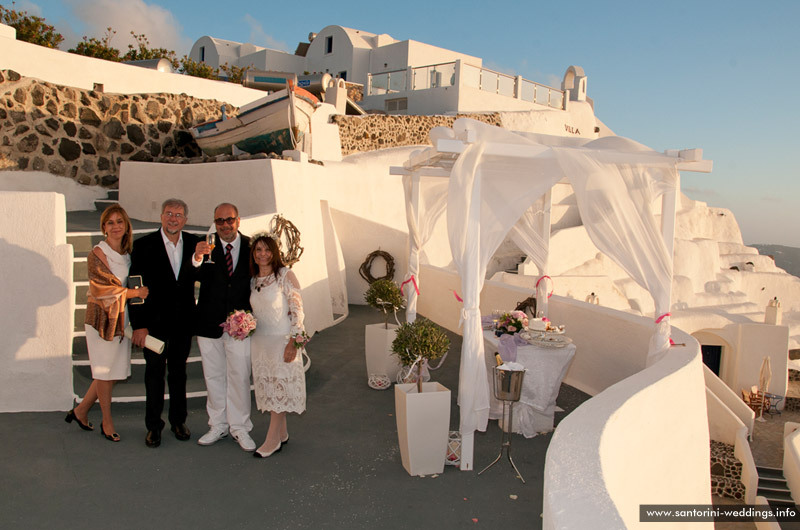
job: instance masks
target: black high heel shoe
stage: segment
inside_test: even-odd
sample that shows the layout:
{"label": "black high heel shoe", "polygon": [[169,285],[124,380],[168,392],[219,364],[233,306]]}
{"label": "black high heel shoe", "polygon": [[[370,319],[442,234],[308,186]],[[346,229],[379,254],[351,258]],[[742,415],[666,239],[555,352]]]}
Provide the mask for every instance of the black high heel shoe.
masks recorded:
{"label": "black high heel shoe", "polygon": [[118,433],[106,434],[103,428],[103,424],[102,421],[100,426],[101,434],[108,440],[114,442],[118,442],[122,439],[121,438]]}
{"label": "black high heel shoe", "polygon": [[88,424],[84,424],[75,414],[74,409],[72,409],[65,418],[65,422],[70,423],[74,420],[82,430],[91,431],[93,430],[93,426],[91,422],[88,422]]}

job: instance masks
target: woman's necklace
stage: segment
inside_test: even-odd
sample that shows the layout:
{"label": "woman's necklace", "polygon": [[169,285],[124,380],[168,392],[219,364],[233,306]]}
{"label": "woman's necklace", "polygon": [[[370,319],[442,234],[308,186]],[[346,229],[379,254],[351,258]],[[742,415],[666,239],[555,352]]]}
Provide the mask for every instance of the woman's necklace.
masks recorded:
{"label": "woman's necklace", "polygon": [[271,283],[270,278],[274,276],[273,274],[269,273],[265,276],[257,276],[255,282],[255,288],[257,292],[260,292],[262,287],[265,287]]}

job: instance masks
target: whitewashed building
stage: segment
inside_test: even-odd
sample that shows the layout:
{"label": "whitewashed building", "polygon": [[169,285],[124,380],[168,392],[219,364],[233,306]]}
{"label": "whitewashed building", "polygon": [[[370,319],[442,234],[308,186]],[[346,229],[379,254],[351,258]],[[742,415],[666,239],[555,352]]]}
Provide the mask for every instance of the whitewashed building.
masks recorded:
{"label": "whitewashed building", "polygon": [[[188,56],[193,60],[217,68],[224,65],[294,73],[298,75],[320,73],[362,85],[364,98],[360,103],[364,109],[382,111],[392,114],[449,114],[486,111],[519,111],[548,109],[563,110],[570,98],[564,96],[564,91],[573,88],[572,83],[559,89],[514,76],[483,68],[483,59],[412,40],[399,41],[386,34],[376,34],[331,24],[319,32],[309,34],[309,42],[300,42],[293,54],[253,45],[204,36],[196,41]],[[585,100],[586,86],[583,71],[569,77],[570,82],[576,79],[573,100]]]}

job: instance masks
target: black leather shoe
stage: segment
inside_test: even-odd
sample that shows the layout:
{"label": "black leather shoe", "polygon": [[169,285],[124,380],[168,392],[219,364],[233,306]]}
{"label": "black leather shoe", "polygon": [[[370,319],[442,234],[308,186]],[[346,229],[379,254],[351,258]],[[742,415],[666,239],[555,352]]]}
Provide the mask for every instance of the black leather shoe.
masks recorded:
{"label": "black leather shoe", "polygon": [[189,428],[184,423],[177,425],[172,425],[171,430],[174,434],[177,439],[181,441],[186,441],[190,439],[191,435]]}
{"label": "black leather shoe", "polygon": [[161,432],[156,430],[150,430],[147,434],[145,440],[147,447],[155,448],[159,446],[161,442]]}

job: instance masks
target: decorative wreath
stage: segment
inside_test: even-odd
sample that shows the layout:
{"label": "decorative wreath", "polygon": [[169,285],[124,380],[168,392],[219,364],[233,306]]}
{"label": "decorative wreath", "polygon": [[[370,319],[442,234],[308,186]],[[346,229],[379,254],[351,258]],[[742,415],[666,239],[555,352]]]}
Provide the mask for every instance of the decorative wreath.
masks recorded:
{"label": "decorative wreath", "polygon": [[[394,259],[388,252],[377,250],[368,255],[364,263],[363,262],[359,269],[360,276],[370,284],[380,279],[384,279],[393,280],[394,274]],[[372,264],[376,257],[380,257],[383,258],[386,264],[386,273],[383,277],[376,278],[371,275],[371,270]]]}
{"label": "decorative wreath", "polygon": [[300,232],[291,221],[287,220],[281,214],[276,214],[272,219],[270,223],[270,235],[278,244],[284,265],[291,268],[294,263],[298,262],[304,250],[300,245]]}

